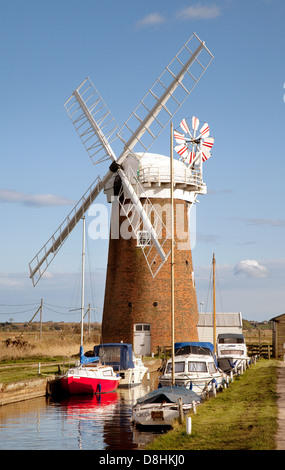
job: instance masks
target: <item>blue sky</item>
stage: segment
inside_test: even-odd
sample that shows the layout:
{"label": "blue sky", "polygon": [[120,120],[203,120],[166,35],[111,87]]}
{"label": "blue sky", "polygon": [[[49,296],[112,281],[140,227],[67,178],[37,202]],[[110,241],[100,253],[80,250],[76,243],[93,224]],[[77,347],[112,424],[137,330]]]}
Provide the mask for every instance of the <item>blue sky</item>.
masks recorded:
{"label": "blue sky", "polygon": [[[284,27],[285,5],[283,0],[143,1],[51,0],[47,2],[40,0],[0,0],[0,50],[1,72],[0,209],[1,213],[0,252],[0,320],[29,320],[43,297],[45,305],[44,319],[69,321],[75,319],[68,309],[80,304],[77,298],[81,243],[81,227],[77,227],[51,265],[48,276],[34,288],[29,278],[28,263],[53,233],[98,174],[76,133],[64,108],[65,101],[86,76],[90,76],[118,123],[122,125],[169,62],[194,31],[205,42],[215,58],[193,92],[175,116],[173,123],[176,128],[182,118],[194,115],[207,122],[215,139],[212,158],[204,165],[204,177],[209,194],[199,197],[196,216],[196,244],[192,251],[196,280],[198,303],[204,302],[203,309],[211,310],[208,290],[213,251],[216,255],[218,283],[217,310],[222,311],[241,311],[244,318],[251,320],[267,320],[284,312],[285,305],[284,202],[284,151],[283,147],[285,100],[285,40]],[[93,289],[85,300],[102,309],[108,243],[104,240],[89,240],[90,267],[93,272]],[[156,141],[154,150],[167,155],[169,151],[169,137],[167,128]],[[96,201],[107,205],[103,195]],[[87,215],[87,225],[93,220]]]}

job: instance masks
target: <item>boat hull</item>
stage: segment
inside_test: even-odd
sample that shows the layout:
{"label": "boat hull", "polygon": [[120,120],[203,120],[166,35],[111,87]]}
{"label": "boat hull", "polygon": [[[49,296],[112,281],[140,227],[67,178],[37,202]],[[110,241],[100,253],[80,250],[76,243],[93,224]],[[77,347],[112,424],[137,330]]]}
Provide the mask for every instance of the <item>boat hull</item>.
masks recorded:
{"label": "boat hull", "polygon": [[218,357],[218,364],[220,369],[224,372],[228,374],[233,371],[235,373],[241,370],[242,368],[245,369],[249,363],[249,357],[243,358],[235,356],[228,357],[222,356],[223,357]]}
{"label": "boat hull", "polygon": [[68,370],[66,374],[60,378],[60,384],[62,389],[65,393],[73,395],[84,394],[94,394],[111,392],[116,390],[121,379],[112,372],[111,368],[98,367],[98,368],[80,367]]}
{"label": "boat hull", "polygon": [[93,379],[72,377],[60,378],[60,380],[62,389],[67,393],[72,395],[76,394],[89,394],[106,393],[111,392],[116,390],[118,386],[118,381],[114,380],[111,380],[106,383],[106,380],[102,381],[99,379]]}
{"label": "boat hull", "polygon": [[[138,409],[133,409],[132,419],[134,424],[141,426],[172,427],[175,420],[179,418],[179,409],[178,405],[166,405],[147,405],[136,408]],[[187,408],[183,407],[183,413],[186,414],[190,412],[192,406],[187,406]]]}
{"label": "boat hull", "polygon": [[119,372],[119,374],[121,377],[119,387],[131,387],[140,385],[142,381],[145,374],[148,370],[145,366],[141,368],[137,368],[129,369]]}
{"label": "boat hull", "polygon": [[[220,375],[216,377],[211,377],[207,376],[199,378],[181,378],[175,377],[175,384],[178,386],[184,387],[196,393],[197,395],[202,396],[208,391],[211,391],[214,384],[215,389],[219,390],[219,389],[223,388],[224,382],[222,375]],[[172,382],[171,377],[162,376],[159,380],[160,385],[164,387],[165,386],[170,386]]]}

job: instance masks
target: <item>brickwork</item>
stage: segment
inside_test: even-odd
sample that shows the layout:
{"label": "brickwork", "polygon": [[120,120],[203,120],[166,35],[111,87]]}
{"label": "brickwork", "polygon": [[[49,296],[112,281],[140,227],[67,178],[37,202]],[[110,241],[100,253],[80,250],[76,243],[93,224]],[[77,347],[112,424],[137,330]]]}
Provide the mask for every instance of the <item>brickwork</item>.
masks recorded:
{"label": "brickwork", "polygon": [[[151,327],[151,351],[156,352],[158,346],[169,346],[171,342],[171,260],[170,256],[155,278],[152,277],[142,251],[137,245],[137,241],[132,238],[126,240],[122,238],[116,239],[110,237],[104,306],[102,332],[102,341],[107,342],[128,342],[133,344],[134,330],[134,323],[149,323]],[[175,258],[174,262],[175,278],[175,341],[198,341],[197,329],[198,311],[195,286],[193,276],[193,270],[188,225],[187,202],[180,200],[175,200],[175,221],[177,212],[182,209],[183,218],[175,224]],[[170,201],[158,199],[152,199],[152,203],[166,204],[170,205]],[[187,243],[181,239],[182,232],[187,238]],[[170,250],[170,239],[165,250]],[[121,222],[126,219],[122,218]]]}

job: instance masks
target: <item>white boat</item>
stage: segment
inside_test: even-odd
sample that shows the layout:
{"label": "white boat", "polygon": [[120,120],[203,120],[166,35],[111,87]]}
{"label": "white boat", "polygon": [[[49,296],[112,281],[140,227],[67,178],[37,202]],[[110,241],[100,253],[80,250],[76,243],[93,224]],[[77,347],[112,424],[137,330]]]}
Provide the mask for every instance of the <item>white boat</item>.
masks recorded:
{"label": "white boat", "polygon": [[219,367],[226,373],[228,374],[231,372],[235,373],[240,372],[242,368],[245,369],[251,360],[248,356],[247,349],[244,337],[242,334],[230,333],[225,333],[223,334],[219,334],[217,340],[217,358]]}
{"label": "white boat", "polygon": [[134,355],[131,344],[127,343],[104,343],[106,344],[101,344],[94,347],[94,355],[100,357],[101,364],[112,366],[113,370],[121,377],[119,387],[132,387],[141,384],[143,378],[148,370],[144,365],[140,357]]}
{"label": "white boat", "polygon": [[[213,346],[211,343],[195,342],[185,342],[183,343],[175,343],[174,374],[175,384],[182,387],[192,390],[203,398],[208,392],[215,392],[223,387],[227,376],[217,366],[213,352]],[[167,362],[164,372],[159,379],[159,383],[163,386],[171,385],[172,381],[172,357]]]}
{"label": "white boat", "polygon": [[80,350],[80,364],[68,369],[66,373],[58,379],[59,381],[63,392],[70,395],[108,393],[116,390],[120,381],[120,377],[116,374],[111,366],[102,365],[99,361],[100,357],[87,357],[84,355],[83,344],[83,329],[84,307],[84,278],[85,256],[85,217],[83,217],[83,232],[82,255],[82,282],[81,305],[81,327]]}
{"label": "white boat", "polygon": [[196,405],[201,403],[202,399],[194,392],[183,387],[173,386],[163,387],[154,390],[143,397],[138,399],[136,404],[133,408],[132,417],[133,424],[140,426],[172,427],[174,420],[179,419],[182,412],[184,416],[197,406]]}

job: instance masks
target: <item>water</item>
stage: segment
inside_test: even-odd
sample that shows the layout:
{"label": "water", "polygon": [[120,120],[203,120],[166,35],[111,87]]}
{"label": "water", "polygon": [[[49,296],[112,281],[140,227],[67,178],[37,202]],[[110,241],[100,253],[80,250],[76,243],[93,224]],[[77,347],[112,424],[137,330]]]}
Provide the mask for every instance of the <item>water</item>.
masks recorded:
{"label": "water", "polygon": [[132,406],[136,402],[137,398],[144,395],[154,388],[154,382],[145,380],[142,384],[130,389],[118,389],[114,392],[97,396],[70,397],[59,400],[43,397],[0,407],[0,450],[106,450],[132,450],[139,449],[152,440],[157,432],[140,431],[130,423]]}

